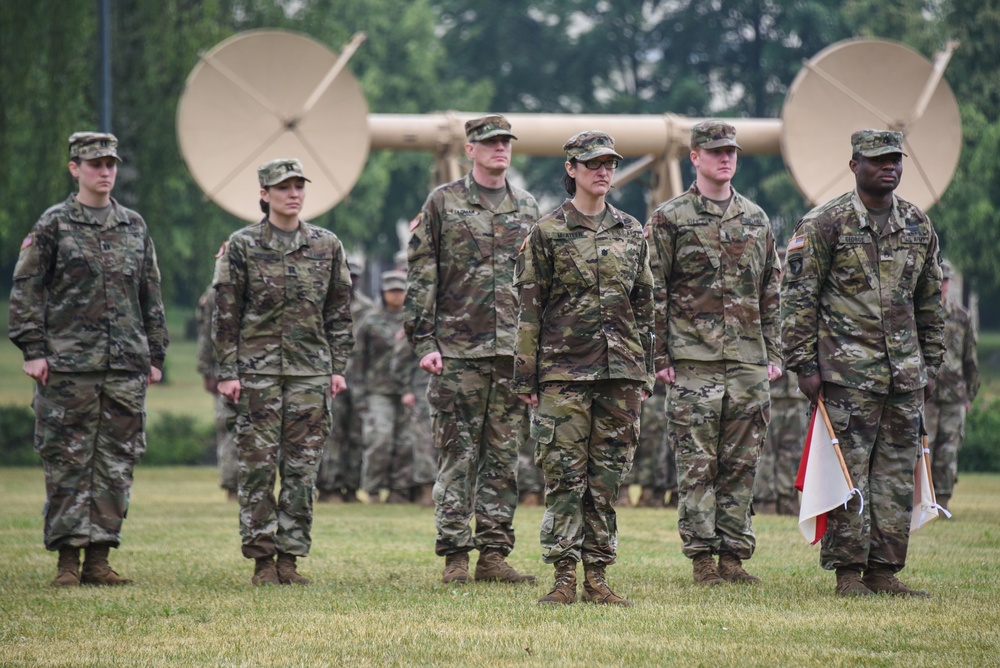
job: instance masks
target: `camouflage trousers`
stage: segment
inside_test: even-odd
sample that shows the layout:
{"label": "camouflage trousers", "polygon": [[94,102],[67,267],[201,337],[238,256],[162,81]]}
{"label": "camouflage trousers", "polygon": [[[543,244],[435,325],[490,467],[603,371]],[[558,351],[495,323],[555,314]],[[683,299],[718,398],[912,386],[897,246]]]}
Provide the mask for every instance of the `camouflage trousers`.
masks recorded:
{"label": "camouflage trousers", "polygon": [[410,410],[403,406],[399,395],[371,394],[366,397],[366,408],[363,415],[363,436],[365,444],[362,467],[362,489],[370,495],[377,495],[383,488],[407,493],[413,484],[413,454],[412,445],[407,446],[402,436],[410,421]]}
{"label": "camouflage trousers", "polygon": [[120,531],[128,509],[135,465],[146,450],[145,417],[146,375],[129,372],[108,371],[104,372],[70,373],[50,372],[47,385],[36,384],[33,405],[36,418],[33,447],[42,459],[46,488],[46,500],[44,510],[44,541],[46,549],[55,551],[63,547],[84,547],[92,543],[107,543],[117,547],[120,543]]}
{"label": "camouflage trousers", "polygon": [[804,444],[810,408],[808,401],[789,398],[771,398],[770,421],[755,478],[753,496],[754,501],[776,503],[779,497],[787,497],[797,501],[798,495],[795,484]]}
{"label": "camouflage trousers", "polygon": [[238,491],[239,466],[237,450],[231,433],[228,427],[232,405],[230,401],[221,395],[215,394],[215,410],[216,446],[217,460],[220,476],[220,488],[234,492]]}
{"label": "camouflage trousers", "polygon": [[702,553],[730,553],[741,559],[749,559],[755,550],[755,537],[751,526],[750,509],[755,473],[769,418],[769,386],[766,367],[727,361],[717,362],[683,361],[675,364],[676,381],[667,388],[668,437],[675,449],[679,491],[678,524],[683,553],[691,559]]}
{"label": "camouflage trousers", "polygon": [[863,512],[859,516],[860,500],[855,496],[845,507],[839,506],[827,514],[827,529],[821,544],[821,566],[825,569],[850,568],[861,569],[884,568],[896,573],[904,567],[909,538],[914,486],[914,473],[920,440],[921,413],[923,408],[922,391],[882,395],[824,382],[823,392],[826,408],[852,480],[864,499]]}
{"label": "camouflage trousers", "polygon": [[[443,358],[443,374],[431,377],[427,397],[432,411],[435,443],[440,455],[439,470],[433,490],[437,536],[435,550],[439,556],[479,549],[492,548],[508,555],[514,546],[513,516],[518,502],[517,473],[517,456],[529,429],[529,408],[510,391],[514,361],[510,356],[473,359]],[[475,517],[475,536],[469,525]]]}
{"label": "camouflage trousers", "polygon": [[629,472],[638,443],[643,388],[641,383],[621,380],[604,380],[584,382],[545,382],[539,389],[539,403],[531,418],[531,436],[537,440],[537,462],[545,478],[545,508],[540,533],[544,563],[554,563],[565,558],[584,563],[609,565],[615,563],[617,548],[617,519],[614,504],[623,481]]}
{"label": "camouflage trousers", "polygon": [[434,445],[430,407],[425,392],[415,394],[415,404],[409,412],[409,420],[401,436],[405,448],[411,450],[413,459],[412,481],[416,486],[431,484],[435,481],[438,470],[438,453]]}
{"label": "camouflage trousers", "polygon": [[639,438],[633,464],[630,472],[624,481],[626,485],[637,484],[645,488],[651,488],[655,490],[671,491],[676,490],[676,468],[674,464],[672,452],[668,453],[668,446],[666,436],[666,416],[664,408],[664,395],[655,394],[642,403]]}
{"label": "camouflage trousers", "polygon": [[[280,552],[302,557],[307,556],[310,548],[314,487],[320,458],[330,430],[330,376],[301,377],[257,374],[245,374],[240,377],[241,389],[240,399],[235,408],[232,428],[239,455],[239,485],[240,527],[243,555],[248,558],[266,557]],[[280,495],[275,499],[274,490],[278,473],[281,479]]]}
{"label": "camouflage trousers", "polygon": [[927,402],[924,407],[924,423],[928,436],[928,442],[931,453],[932,473],[935,496],[952,496],[957,477],[958,453],[964,440],[966,408],[964,403],[949,403]]}
{"label": "camouflage trousers", "polygon": [[541,470],[535,462],[536,452],[536,440],[530,437],[525,440],[520,449],[518,457],[518,466],[517,481],[519,494],[532,493],[542,493],[544,489],[544,482]]}
{"label": "camouflage trousers", "polygon": [[343,490],[358,490],[361,486],[361,472],[364,448],[362,419],[361,412],[355,408],[357,404],[355,390],[348,389],[334,397],[331,404],[332,424],[330,435],[324,447],[316,484],[317,489],[322,492],[339,492]]}

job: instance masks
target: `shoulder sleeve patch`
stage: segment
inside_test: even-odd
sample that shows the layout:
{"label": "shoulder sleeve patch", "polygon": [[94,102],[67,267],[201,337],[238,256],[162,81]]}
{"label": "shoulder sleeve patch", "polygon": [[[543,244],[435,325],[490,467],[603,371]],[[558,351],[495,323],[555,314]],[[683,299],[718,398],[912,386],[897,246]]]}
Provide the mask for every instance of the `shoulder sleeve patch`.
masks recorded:
{"label": "shoulder sleeve patch", "polygon": [[20,250],[22,251],[32,245],[34,238],[33,233],[29,233],[23,240],[20,246]]}
{"label": "shoulder sleeve patch", "polygon": [[226,251],[226,247],[227,245],[225,241],[224,241],[217,252],[214,257],[218,259],[224,255]]}
{"label": "shoulder sleeve patch", "polygon": [[787,250],[790,251],[798,250],[804,248],[806,239],[804,235],[798,235],[791,238],[788,244]]}
{"label": "shoulder sleeve patch", "polygon": [[409,233],[413,233],[419,225],[421,218],[421,214],[419,214],[410,221],[409,226]]}

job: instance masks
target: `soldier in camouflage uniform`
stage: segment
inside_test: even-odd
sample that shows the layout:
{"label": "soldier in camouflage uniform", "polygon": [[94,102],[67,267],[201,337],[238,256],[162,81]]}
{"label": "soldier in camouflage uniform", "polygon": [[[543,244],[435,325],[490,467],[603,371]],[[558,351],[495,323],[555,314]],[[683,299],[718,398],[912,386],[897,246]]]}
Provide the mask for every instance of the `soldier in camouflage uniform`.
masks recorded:
{"label": "soldier in camouflage uniform", "polygon": [[518,255],[515,282],[520,294],[513,390],[532,408],[531,437],[537,441],[536,458],[545,478],[545,511],[540,532],[544,562],[555,565],[555,586],[539,603],[568,604],[576,601],[576,563],[583,561],[585,575],[582,600],[602,604],[632,605],[612,591],[606,581],[606,568],[617,560],[617,523],[614,504],[638,446],[641,404],[653,391],[653,279],[641,223],[605,202],[620,156],[614,149],[613,137],[598,131],[585,131],[566,141],[565,186],[572,198],[537,222]]}
{"label": "soldier in camouflage uniform", "polygon": [[753,507],[756,514],[799,515],[798,493],[795,484],[805,440],[809,409],[809,401],[798,387],[796,373],[787,371],[770,384],[771,418],[754,485]]}
{"label": "soldier in camouflage uniform", "polygon": [[[662,508],[665,504],[665,496],[669,488],[668,475],[668,462],[672,462],[672,453],[667,453],[666,426],[664,407],[666,392],[664,384],[656,381],[652,397],[643,403],[641,414],[641,428],[638,446],[632,468],[622,485],[617,506],[626,505],[630,500],[627,495],[628,485],[637,484],[642,488],[635,507]],[[674,490],[676,488],[676,474],[673,475]]]}
{"label": "soldier in camouflage uniform", "polygon": [[901,132],[865,130],[852,133],[850,168],[855,176],[856,188],[810,211],[799,223],[789,243],[782,279],[782,340],[787,367],[799,374],[798,386],[814,405],[822,396],[852,480],[862,495],[829,512],[820,557],[822,568],[836,571],[838,596],[869,596],[878,591],[898,595],[928,595],[905,587],[895,576],[905,566],[924,391],[932,386],[943,357],[938,240],[930,221],[916,206],[894,195],[902,173],[902,136]]}
{"label": "soldier in camouflage uniform", "polygon": [[388,503],[408,503],[411,498],[413,456],[412,447],[407,448],[402,437],[410,418],[410,410],[401,403],[402,387],[391,372],[392,355],[396,340],[402,336],[402,310],[406,286],[406,273],[394,270],[383,272],[381,279],[382,307],[370,313],[360,326],[355,346],[359,350],[357,371],[361,379],[363,394],[359,407],[363,414],[363,435],[365,446],[362,469],[362,487],[371,502],[378,502],[381,489],[389,489]]}
{"label": "soldier in camouflage uniform", "polygon": [[[756,549],[750,511],[754,477],[769,418],[769,382],[781,375],[778,336],[778,297],[779,269],[774,240],[766,213],[730,186],[736,168],[738,147],[733,126],[720,120],[699,122],[692,128],[690,157],[696,171],[696,181],[687,192],[658,207],[647,224],[653,246],[653,272],[657,282],[657,377],[667,385],[668,437],[675,450],[679,490],[678,524],[685,555],[692,559],[695,583],[716,586],[724,581],[754,583],[760,580],[744,571],[742,564]],[[712,555],[719,554],[718,567]]]}
{"label": "soldier in camouflage uniform", "polygon": [[950,263],[942,262],[942,298],[945,320],[943,339],[945,350],[944,358],[934,385],[934,391],[924,408],[924,421],[931,453],[932,471],[935,495],[938,504],[947,509],[957,478],[957,460],[964,436],[964,428],[966,415],[979,389],[979,377],[977,355],[977,335],[969,314],[956,300],[948,298],[952,269]]}
{"label": "soldier in camouflage uniform", "polygon": [[[318,501],[326,503],[342,502],[350,503],[359,501],[357,493],[361,486],[361,472],[364,447],[363,436],[362,414],[358,407],[362,390],[362,381],[356,370],[359,351],[355,346],[349,357],[345,376],[348,386],[346,391],[338,393],[332,400],[332,428],[324,448],[317,478]],[[353,339],[357,339],[359,328],[364,319],[375,307],[374,301],[360,290],[361,265],[349,259],[348,264],[352,283],[350,308],[353,324]]]}
{"label": "soldier in camouflage uniform", "polygon": [[423,507],[434,507],[433,486],[438,470],[438,454],[434,444],[430,407],[427,398],[430,376],[420,370],[419,361],[404,334],[395,340],[392,355],[391,372],[402,392],[401,403],[409,410],[409,420],[401,436],[403,447],[412,452],[413,462],[411,499]]}
{"label": "soldier in camouflage uniform", "polygon": [[[111,134],[84,132],[69,137],[69,171],[78,184],[78,192],[46,211],[23,241],[14,271],[9,310],[9,337],[23,352],[25,373],[36,381],[34,403],[36,419],[34,442],[45,472],[44,542],[46,549],[60,553],[54,586],[127,584],[108,564],[109,549],[119,547],[121,527],[128,508],[135,464],[145,451],[145,400],[147,384],[160,381],[168,341],[155,249],[144,219],[112,198],[119,159],[116,138]],[[83,547],[85,558],[81,573],[79,554]]]}
{"label": "soldier in camouflage uniform", "polygon": [[230,402],[218,393],[216,376],[217,368],[214,356],[214,343],[211,332],[212,310],[215,300],[215,290],[210,286],[199,299],[196,310],[196,319],[198,327],[197,344],[197,371],[202,377],[205,390],[213,396],[217,459],[220,473],[220,486],[227,492],[228,500],[235,501],[238,497],[238,477],[239,471],[237,451],[227,425],[231,408]]}
{"label": "soldier in camouflage uniform", "polygon": [[[296,570],[296,558],[309,555],[314,487],[320,457],[331,428],[330,400],[347,386],[343,375],[353,342],[350,309],[351,284],[343,246],[335,234],[299,220],[307,180],[299,160],[279,158],[257,168],[264,220],[233,233],[219,252],[214,281],[216,296],[213,327],[218,368],[218,392],[236,404],[232,427],[240,461],[239,491],[242,555],[255,560],[254,584],[309,584]],[[275,474],[281,477],[280,497],[274,498]]]}
{"label": "soldier in camouflage uniform", "polygon": [[[514,264],[518,248],[539,215],[535,198],[506,181],[513,136],[509,122],[501,115],[488,115],[467,121],[465,151],[473,166],[466,177],[434,189],[410,226],[411,236],[408,246],[408,288],[405,307],[405,330],[423,369],[432,375],[428,396],[433,415],[435,440],[440,456],[440,466],[433,492],[437,532],[436,553],[446,559],[443,582],[467,582],[469,550],[480,549],[475,578],[508,582],[533,581],[535,577],[518,574],[504,559],[514,547],[513,517],[518,499],[516,475],[518,450],[528,432],[528,408],[510,391],[518,300],[513,285]],[[475,536],[469,526],[475,516]]]}

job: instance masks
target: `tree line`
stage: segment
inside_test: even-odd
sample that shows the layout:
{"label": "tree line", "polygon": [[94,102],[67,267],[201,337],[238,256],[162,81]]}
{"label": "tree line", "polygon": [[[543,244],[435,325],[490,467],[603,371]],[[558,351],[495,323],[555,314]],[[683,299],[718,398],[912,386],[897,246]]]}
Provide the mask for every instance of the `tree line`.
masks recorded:
{"label": "tree line", "polygon": [[[142,213],[154,232],[168,303],[191,306],[210,277],[219,243],[242,223],[206,200],[191,178],[179,153],[175,125],[176,107],[186,79],[201,53],[240,31],[266,27],[303,32],[339,51],[356,31],[366,31],[369,38],[349,63],[374,113],[422,113],[448,109],[514,112],[775,117],[802,62],[834,42],[851,37],[875,37],[903,42],[929,58],[952,38],[961,42],[944,75],[960,103],[965,141],[958,171],[943,199],[930,211],[946,253],[986,302],[1000,296],[1000,163],[1000,79],[1000,0],[614,0],[508,0],[496,3],[449,0],[115,0],[112,4],[112,124],[127,161],[119,174],[116,198]],[[44,209],[65,197],[73,186],[66,170],[66,138],[77,129],[98,129],[98,3],[0,0],[0,193],[0,288],[7,292],[20,241]],[[342,203],[314,222],[336,231],[348,247],[387,260],[397,249],[396,224],[418,212],[429,186],[432,156],[420,153],[372,152],[357,185]],[[747,156],[733,184],[761,204],[777,224],[782,238],[808,208],[778,156]],[[515,166],[537,197],[560,198],[560,159],[516,157]],[[642,179],[619,190],[614,204],[642,218],[648,205]],[[1000,315],[983,312],[984,324],[1000,324]]]}

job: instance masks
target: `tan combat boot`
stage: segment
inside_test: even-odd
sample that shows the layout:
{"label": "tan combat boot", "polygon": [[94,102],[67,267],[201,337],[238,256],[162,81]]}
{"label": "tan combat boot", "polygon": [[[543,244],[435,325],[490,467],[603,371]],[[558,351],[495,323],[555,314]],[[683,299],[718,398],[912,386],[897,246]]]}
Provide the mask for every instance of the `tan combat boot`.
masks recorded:
{"label": "tan combat boot", "polygon": [[838,568],[836,571],[837,584],[835,589],[836,595],[844,597],[861,596],[873,596],[874,592],[867,587],[863,581],[860,572],[856,570],[847,568]]}
{"label": "tan combat boot", "polygon": [[501,551],[494,549],[487,549],[482,551],[477,562],[475,572],[475,581],[492,581],[510,583],[535,582],[537,578],[533,575],[519,573],[505,561],[505,556]]}
{"label": "tan combat boot", "polygon": [[468,552],[463,552],[445,555],[446,561],[442,579],[442,583],[463,583],[467,582],[469,578],[468,567],[469,557]]}
{"label": "tan combat boot", "polygon": [[718,571],[719,576],[724,580],[731,583],[738,583],[755,584],[761,581],[759,577],[749,574],[743,569],[741,560],[733,554],[727,553],[721,553],[719,558]]}
{"label": "tan combat boot", "polygon": [[557,604],[568,605],[576,602],[577,598],[576,586],[577,582],[576,570],[577,562],[572,559],[567,558],[555,562],[555,580],[553,589],[547,594],[539,599],[538,604]]}
{"label": "tan combat boot", "polygon": [[129,584],[132,580],[122,577],[110,568],[108,561],[110,546],[105,543],[87,545],[84,551],[85,556],[80,579],[81,584],[107,586],[116,586]]}
{"label": "tan combat boot", "polygon": [[870,590],[875,593],[887,593],[894,596],[931,598],[929,592],[911,589],[901,582],[892,571],[882,568],[871,569],[866,571],[862,580],[864,585]]}
{"label": "tan combat boot", "polygon": [[679,492],[674,491],[670,493],[669,499],[666,503],[666,508],[678,508],[679,504]]}
{"label": "tan combat boot", "polygon": [[255,558],[255,570],[252,579],[252,584],[256,586],[271,585],[275,585],[280,584],[275,562],[272,556]]}
{"label": "tan combat boot", "polygon": [[719,573],[711,553],[705,552],[697,555],[693,560],[693,579],[696,584],[709,586],[720,585],[724,582]]}
{"label": "tan combat boot", "polygon": [[606,566],[602,564],[584,564],[584,580],[583,593],[581,599],[584,602],[609,605],[632,606],[631,602],[613,592],[607,584],[605,573]]}
{"label": "tan combat boot", "polygon": [[279,583],[283,585],[310,585],[310,580],[299,574],[296,569],[296,557],[293,555],[279,552],[277,557],[276,568]]}
{"label": "tan combat boot", "polygon": [[57,568],[57,576],[50,582],[50,586],[55,587],[59,587],[76,586],[80,585],[80,558],[79,554],[80,550],[78,547],[64,547],[59,549]]}

